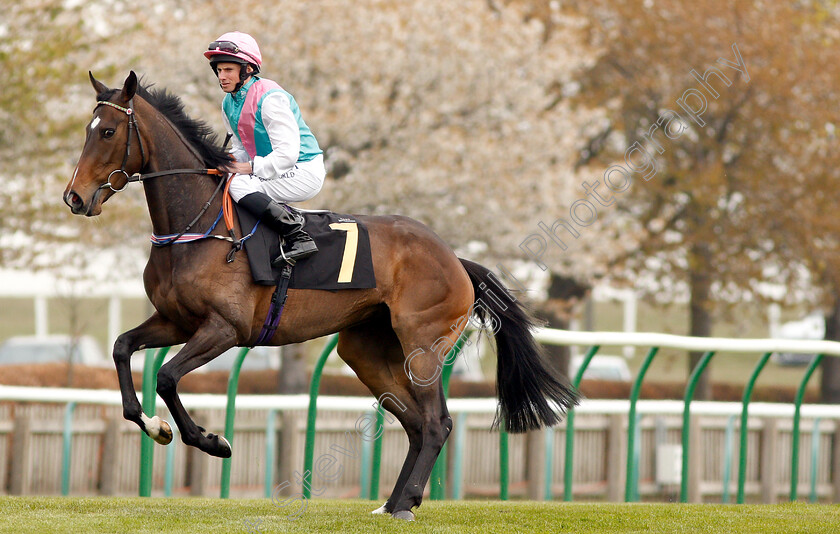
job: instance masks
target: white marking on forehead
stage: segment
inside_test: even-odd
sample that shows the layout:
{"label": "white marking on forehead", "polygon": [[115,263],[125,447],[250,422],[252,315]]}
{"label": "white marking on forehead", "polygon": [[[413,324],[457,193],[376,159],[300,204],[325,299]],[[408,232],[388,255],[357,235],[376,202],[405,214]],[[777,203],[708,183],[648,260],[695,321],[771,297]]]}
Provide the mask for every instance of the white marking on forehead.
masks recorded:
{"label": "white marking on forehead", "polygon": [[100,120],[100,118],[98,117],[94,117],[89,126],[90,130],[93,130],[99,124]]}

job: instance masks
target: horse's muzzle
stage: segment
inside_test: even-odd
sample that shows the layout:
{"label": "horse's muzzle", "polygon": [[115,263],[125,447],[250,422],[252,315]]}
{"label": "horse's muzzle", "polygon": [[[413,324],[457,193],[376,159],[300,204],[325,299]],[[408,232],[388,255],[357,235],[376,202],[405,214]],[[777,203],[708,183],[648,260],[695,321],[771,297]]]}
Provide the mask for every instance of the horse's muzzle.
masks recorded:
{"label": "horse's muzzle", "polygon": [[65,203],[71,208],[72,213],[76,214],[80,214],[84,213],[85,209],[84,202],[79,194],[74,191],[70,190],[65,193],[63,198]]}

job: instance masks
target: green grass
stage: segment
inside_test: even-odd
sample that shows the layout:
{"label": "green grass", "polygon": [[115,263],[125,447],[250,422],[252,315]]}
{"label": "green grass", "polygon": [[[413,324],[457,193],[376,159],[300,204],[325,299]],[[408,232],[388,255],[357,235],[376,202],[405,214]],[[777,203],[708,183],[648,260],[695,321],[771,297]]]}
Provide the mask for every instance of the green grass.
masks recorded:
{"label": "green grass", "polygon": [[296,520],[289,520],[288,515],[297,511],[302,501],[295,501],[285,508],[280,508],[267,499],[254,500],[102,498],[0,497],[0,533],[164,533],[327,532],[357,533],[378,532],[456,533],[473,532],[482,534],[532,532],[593,533],[784,533],[821,533],[836,532],[840,521],[840,507],[808,504],[754,505],[607,504],[461,501],[424,502],[414,523],[406,523],[368,513],[379,504],[357,500],[315,500],[310,502]]}

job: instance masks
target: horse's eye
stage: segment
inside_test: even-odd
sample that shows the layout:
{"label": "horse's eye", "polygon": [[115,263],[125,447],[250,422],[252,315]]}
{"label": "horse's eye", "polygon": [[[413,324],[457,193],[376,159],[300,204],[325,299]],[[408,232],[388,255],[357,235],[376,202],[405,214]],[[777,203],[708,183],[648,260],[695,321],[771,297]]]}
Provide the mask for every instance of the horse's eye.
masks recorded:
{"label": "horse's eye", "polygon": [[115,133],[115,129],[111,128],[106,128],[101,130],[101,134],[103,138],[112,138]]}

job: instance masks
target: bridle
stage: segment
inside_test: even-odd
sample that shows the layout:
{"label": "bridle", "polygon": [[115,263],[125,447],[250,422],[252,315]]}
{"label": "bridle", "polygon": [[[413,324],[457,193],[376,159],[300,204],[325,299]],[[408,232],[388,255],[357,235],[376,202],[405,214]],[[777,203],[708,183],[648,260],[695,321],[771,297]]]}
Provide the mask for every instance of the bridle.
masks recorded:
{"label": "bridle", "polygon": [[[125,113],[128,117],[128,133],[126,137],[126,150],[120,168],[110,172],[107,181],[97,189],[110,189],[115,193],[123,192],[131,182],[141,182],[151,178],[179,174],[190,174],[221,175],[225,173],[217,169],[173,169],[144,174],[138,173],[129,175],[125,169],[131,153],[131,131],[135,132],[139,143],[141,158],[141,170],[145,165],[145,151],[134,110],[133,97],[128,101],[128,108],[108,101],[102,100],[98,101],[94,109],[101,105],[106,105]],[[125,176],[126,182],[123,187],[116,189],[111,182],[111,177],[118,172]],[[194,147],[185,141],[185,143],[191,151],[195,153]],[[178,134],[178,129],[173,127]],[[224,179],[219,182],[224,184]]]}
{"label": "bridle", "polygon": [[[143,173],[128,174],[125,168],[131,153],[131,131],[135,132],[140,146],[141,162],[141,171],[146,165],[144,148],[134,108],[133,97],[129,100],[127,108],[111,102],[103,100],[98,101],[94,109],[100,105],[106,105],[123,112],[128,116],[128,132],[126,138],[126,149],[120,168],[113,171],[109,174],[106,182],[97,188],[97,192],[103,189],[111,189],[115,194],[125,190],[131,182],[142,182],[148,179],[164,176],[181,174],[222,175],[226,173],[217,169],[188,169],[173,169],[142,174]],[[202,237],[214,237],[232,242],[233,247],[227,259],[228,263],[233,262],[233,255],[242,247],[242,243],[245,239],[249,238],[251,234],[240,239],[235,238],[232,210],[232,205],[227,196],[223,201],[223,212],[226,224],[230,237],[211,235],[212,229]],[[229,180],[220,179],[211,197],[204,205],[196,217],[179,233],[162,240],[153,240],[153,245],[159,247],[171,245],[178,242],[209,209],[213,201]],[[126,184],[117,190],[111,182],[111,177],[118,172],[125,176]],[[174,130],[193,154],[201,161],[200,156],[192,145],[184,139],[180,131],[170,123]]]}
{"label": "bridle", "polygon": [[[133,98],[128,101],[129,108],[124,107],[104,100],[98,101],[96,107],[100,105],[106,105],[123,112],[128,116],[128,133],[126,139],[126,147],[124,156],[120,168],[113,171],[108,175],[107,181],[97,189],[103,189],[110,188],[113,192],[117,193],[126,189],[133,178],[126,172],[125,167],[130,156],[131,148],[131,132],[135,131],[139,142],[141,157],[141,169],[145,164],[145,153],[142,140],[134,111]],[[121,173],[125,176],[126,182],[124,186],[119,189],[115,189],[111,182],[111,177],[117,173]],[[139,181],[139,174],[138,177],[135,181]]]}

